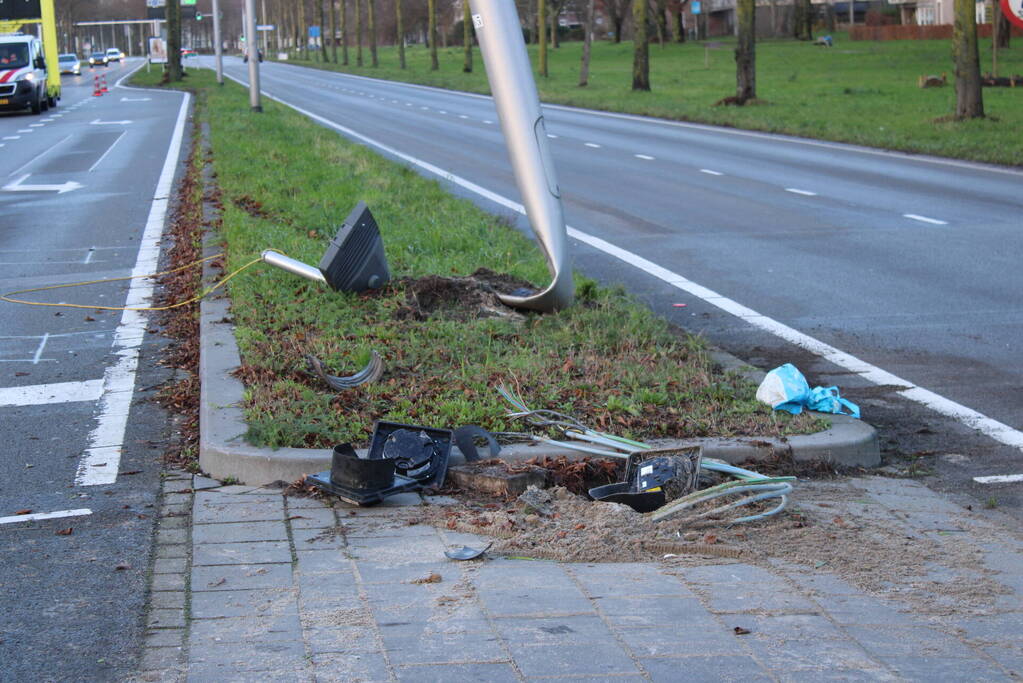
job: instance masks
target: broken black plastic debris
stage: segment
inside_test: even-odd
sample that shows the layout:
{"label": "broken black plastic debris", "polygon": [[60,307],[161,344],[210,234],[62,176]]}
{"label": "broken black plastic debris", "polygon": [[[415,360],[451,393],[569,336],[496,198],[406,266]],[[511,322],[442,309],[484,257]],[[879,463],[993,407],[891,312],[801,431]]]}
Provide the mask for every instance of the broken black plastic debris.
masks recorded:
{"label": "broken black plastic debris", "polygon": [[593,488],[588,493],[592,499],[602,502],[612,502],[624,504],[639,512],[652,512],[670,501],[696,490],[702,457],[702,450],[698,447],[680,449],[644,451],[630,455],[625,481]]}
{"label": "broken black plastic debris", "polygon": [[490,458],[495,458],[499,455],[501,448],[496,439],[491,433],[475,425],[467,425],[453,429],[452,436],[456,447],[461,451],[467,463],[475,462],[481,459],[475,444],[475,439],[485,439],[488,443]]}
{"label": "broken black plastic debris", "polygon": [[438,488],[442,487],[446,476],[451,449],[452,435],[451,430],[382,421],[375,423],[367,459],[394,459],[396,473],[414,479],[423,485]]}

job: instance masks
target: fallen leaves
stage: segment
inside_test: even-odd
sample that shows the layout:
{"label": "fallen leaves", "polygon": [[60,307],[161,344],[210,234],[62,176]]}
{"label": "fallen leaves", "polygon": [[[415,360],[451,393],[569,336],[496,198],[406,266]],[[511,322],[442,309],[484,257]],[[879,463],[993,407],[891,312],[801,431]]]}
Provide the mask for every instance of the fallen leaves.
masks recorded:
{"label": "fallen leaves", "polygon": [[27,515],[32,513],[32,509],[29,509],[25,508],[27,509],[22,509],[15,512],[14,515]]}
{"label": "fallen leaves", "polygon": [[73,527],[68,527],[63,529],[59,529],[55,531],[55,535],[66,536],[70,536],[73,532]]}
{"label": "fallen leaves", "polygon": [[416,584],[420,584],[439,583],[442,581],[442,577],[439,573],[435,572],[431,572],[431,573],[423,577],[418,578],[411,581],[411,583]]}

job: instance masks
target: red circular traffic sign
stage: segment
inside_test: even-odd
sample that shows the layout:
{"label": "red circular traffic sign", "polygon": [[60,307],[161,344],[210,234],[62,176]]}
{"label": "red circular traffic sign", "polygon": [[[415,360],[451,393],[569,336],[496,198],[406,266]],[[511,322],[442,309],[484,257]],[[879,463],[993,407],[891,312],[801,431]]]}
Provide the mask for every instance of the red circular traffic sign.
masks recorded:
{"label": "red circular traffic sign", "polygon": [[1023,29],[1023,0],[1000,0],[1000,4],[1002,11],[1011,23]]}

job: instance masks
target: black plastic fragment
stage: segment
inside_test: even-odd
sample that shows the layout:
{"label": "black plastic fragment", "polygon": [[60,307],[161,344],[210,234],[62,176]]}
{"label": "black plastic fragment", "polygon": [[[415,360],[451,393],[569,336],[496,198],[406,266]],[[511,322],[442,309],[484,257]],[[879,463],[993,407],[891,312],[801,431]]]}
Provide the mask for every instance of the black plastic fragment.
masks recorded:
{"label": "black plastic fragment", "polygon": [[476,438],[485,439],[488,443],[490,458],[495,458],[499,455],[501,448],[494,436],[487,431],[476,425],[467,425],[453,429],[452,436],[456,447],[461,451],[467,462],[475,462],[481,459],[475,443]]}

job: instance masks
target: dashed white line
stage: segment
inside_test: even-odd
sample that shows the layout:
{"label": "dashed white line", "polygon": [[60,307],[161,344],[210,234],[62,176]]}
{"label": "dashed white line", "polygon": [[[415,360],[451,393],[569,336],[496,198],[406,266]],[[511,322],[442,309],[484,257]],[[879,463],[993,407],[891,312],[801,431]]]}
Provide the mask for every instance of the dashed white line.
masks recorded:
{"label": "dashed white line", "polygon": [[44,513],[37,513],[0,517],[0,524],[7,524],[30,521],[37,521],[70,517],[83,516],[92,514],[91,509],[74,509]]}
{"label": "dashed white line", "polygon": [[585,142],[585,146],[592,148],[601,148],[601,145],[595,143],[589,142]]}
{"label": "dashed white line", "polygon": [[103,380],[87,380],[15,387],[0,388],[0,406],[26,406],[56,404],[99,400],[103,387]]}
{"label": "dashed white line", "polygon": [[420,109],[423,110],[429,110],[429,107],[425,106],[420,106]]}
{"label": "dashed white line", "polygon": [[978,483],[984,484],[1007,483],[1012,483],[1023,482],[1023,474],[1016,474],[1012,475],[998,475],[973,477],[973,480]]}
{"label": "dashed white line", "polygon": [[553,139],[557,139],[558,137],[557,135],[548,133],[547,136],[548,138]]}
{"label": "dashed white line", "polygon": [[43,127],[46,125],[42,123],[36,123],[34,124],[29,124],[30,128]]}
{"label": "dashed white line", "polygon": [[647,160],[655,160],[655,157],[643,154],[634,154],[635,157],[640,159]]}
{"label": "dashed white line", "polygon": [[945,221],[915,214],[908,214],[902,214],[906,218],[930,224],[939,225],[948,225],[947,221]]}
{"label": "dashed white line", "polygon": [[462,119],[466,119],[470,118],[468,116],[463,114],[464,115],[459,115],[459,118]]}
{"label": "dashed white line", "polygon": [[124,136],[128,132],[125,130],[108,148],[94,164],[89,168],[89,172],[92,172],[105,158],[112,150],[116,145]]}
{"label": "dashed white line", "polygon": [[714,176],[720,176],[724,175],[723,173],[708,169],[700,169],[700,172],[706,174]]}
{"label": "dashed white line", "polygon": [[817,196],[817,193],[810,191],[800,189],[796,188],[785,188],[785,191],[796,194],[806,196]]}
{"label": "dashed white line", "polygon": [[442,114],[446,115],[447,113],[447,111],[445,110],[439,110],[439,113]]}
{"label": "dashed white line", "polygon": [[16,140],[20,139],[20,136],[5,136],[1,139],[6,140]]}
{"label": "dashed white line", "polygon": [[482,122],[487,125],[492,125],[493,123],[493,121],[489,120],[483,120]]}
{"label": "dashed white line", "polygon": [[29,128],[27,129],[19,129],[17,132],[21,134],[29,133],[33,133],[34,129]]}

